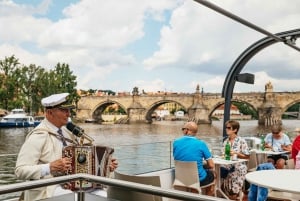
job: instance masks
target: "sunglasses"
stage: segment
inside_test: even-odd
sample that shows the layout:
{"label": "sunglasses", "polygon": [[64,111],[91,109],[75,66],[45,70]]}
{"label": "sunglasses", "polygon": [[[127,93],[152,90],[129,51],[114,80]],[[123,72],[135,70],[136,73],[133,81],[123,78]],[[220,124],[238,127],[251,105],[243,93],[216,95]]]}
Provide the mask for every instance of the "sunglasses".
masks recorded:
{"label": "sunglasses", "polygon": [[232,130],[232,127],[226,127],[226,129]]}
{"label": "sunglasses", "polygon": [[187,128],[183,128],[180,130],[184,131],[185,130],[190,130]]}
{"label": "sunglasses", "polygon": [[272,134],[279,134],[281,132],[272,132]]}

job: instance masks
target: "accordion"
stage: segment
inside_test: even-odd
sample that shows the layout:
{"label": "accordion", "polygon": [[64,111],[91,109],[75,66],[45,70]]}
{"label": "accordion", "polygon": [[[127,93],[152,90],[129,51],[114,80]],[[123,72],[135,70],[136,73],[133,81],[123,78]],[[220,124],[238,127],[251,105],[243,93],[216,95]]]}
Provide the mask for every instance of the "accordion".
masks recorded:
{"label": "accordion", "polygon": [[[72,159],[72,165],[71,163],[72,168],[66,172],[67,176],[69,174],[84,173],[98,176],[109,177],[110,169],[109,171],[109,166],[114,149],[109,147],[103,146],[81,146],[73,145],[64,147],[62,155],[63,157],[67,157]],[[79,181],[73,181],[68,184],[67,188],[73,191],[82,190],[87,190],[95,188],[103,188],[102,184],[95,184],[88,181],[82,181],[81,185]]]}

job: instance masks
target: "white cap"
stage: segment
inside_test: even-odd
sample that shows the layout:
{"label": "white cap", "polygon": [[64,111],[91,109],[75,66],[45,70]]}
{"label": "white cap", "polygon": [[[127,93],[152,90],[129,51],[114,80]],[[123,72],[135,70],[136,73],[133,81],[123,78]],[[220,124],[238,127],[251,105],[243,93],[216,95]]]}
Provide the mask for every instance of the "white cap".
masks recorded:
{"label": "white cap", "polygon": [[66,108],[66,109],[70,108],[74,108],[74,106],[70,104],[67,104],[69,93],[62,93],[58,94],[54,94],[50,96],[46,97],[41,100],[42,105],[47,108],[56,108],[54,107],[62,108]]}

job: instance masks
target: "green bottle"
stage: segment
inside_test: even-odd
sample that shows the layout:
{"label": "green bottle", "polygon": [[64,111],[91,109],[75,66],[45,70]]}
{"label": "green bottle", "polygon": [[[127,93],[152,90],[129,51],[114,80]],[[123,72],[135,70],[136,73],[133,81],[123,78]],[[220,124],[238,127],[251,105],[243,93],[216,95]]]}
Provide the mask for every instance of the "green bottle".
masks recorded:
{"label": "green bottle", "polygon": [[264,151],[265,147],[264,135],[261,135],[261,150]]}
{"label": "green bottle", "polygon": [[225,146],[225,160],[230,160],[230,153],[231,147],[228,140],[227,141],[227,142]]}

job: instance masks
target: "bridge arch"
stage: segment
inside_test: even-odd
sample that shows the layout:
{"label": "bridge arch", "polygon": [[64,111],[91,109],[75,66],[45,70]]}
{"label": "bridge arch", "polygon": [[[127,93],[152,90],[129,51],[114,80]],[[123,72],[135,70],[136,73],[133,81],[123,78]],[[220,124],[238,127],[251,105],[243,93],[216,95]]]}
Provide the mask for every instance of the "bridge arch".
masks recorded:
{"label": "bridge arch", "polygon": [[[252,110],[256,112],[257,115],[258,113],[258,108],[251,103],[243,100],[237,99],[232,99],[232,102],[244,103],[251,107]],[[213,106],[209,112],[209,118],[211,119],[213,112],[218,108],[223,105],[225,106],[225,101],[220,101],[218,102]]]}
{"label": "bridge arch", "polygon": [[300,99],[296,99],[298,100],[293,100],[289,103],[283,107],[282,106],[282,111],[283,113],[289,108],[294,105],[298,103],[300,103]]}
{"label": "bridge arch", "polygon": [[97,104],[91,111],[92,117],[96,122],[101,123],[103,119],[102,116],[103,112],[107,107],[111,105],[116,104],[123,109],[126,114],[127,114],[127,109],[120,103],[116,101],[111,100],[107,100]]}
{"label": "bridge arch", "polygon": [[173,100],[162,100],[155,102],[146,109],[146,111],[145,118],[147,122],[152,122],[152,114],[155,110],[157,108],[162,105],[166,103],[171,103],[171,102],[175,103],[179,105],[186,111],[187,111],[187,108],[185,106],[178,102]]}

